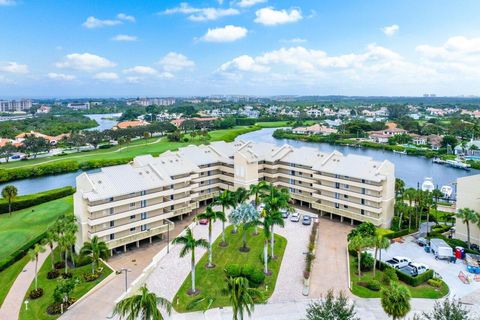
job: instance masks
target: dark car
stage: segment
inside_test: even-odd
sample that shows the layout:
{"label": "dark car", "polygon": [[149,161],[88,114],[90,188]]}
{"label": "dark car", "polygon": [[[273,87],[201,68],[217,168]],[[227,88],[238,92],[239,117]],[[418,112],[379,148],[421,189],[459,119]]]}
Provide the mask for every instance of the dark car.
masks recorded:
{"label": "dark car", "polygon": [[281,214],[282,214],[282,218],[287,219],[289,216],[290,215],[288,211],[282,211]]}
{"label": "dark car", "polygon": [[312,218],[310,216],[304,215],[302,220],[302,224],[305,225],[311,225],[312,221]]}
{"label": "dark car", "polygon": [[199,222],[200,225],[207,225],[209,223],[208,219],[200,219]]}

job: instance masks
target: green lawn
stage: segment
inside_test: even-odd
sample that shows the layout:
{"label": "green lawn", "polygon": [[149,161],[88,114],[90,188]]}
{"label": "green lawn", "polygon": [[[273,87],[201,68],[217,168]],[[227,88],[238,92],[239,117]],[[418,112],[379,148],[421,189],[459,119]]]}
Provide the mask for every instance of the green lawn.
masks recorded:
{"label": "green lawn", "polygon": [[73,210],[72,195],[64,198],[59,199],[21,210],[13,212],[11,216],[7,214],[0,215],[0,257],[5,257],[18,250],[27,242],[33,239],[41,234],[54,224],[58,217]]}
{"label": "green lawn", "polygon": [[98,159],[106,160],[111,159],[117,159],[132,158],[138,155],[147,154],[157,155],[168,150],[174,150],[192,144],[204,144],[210,141],[233,141],[239,135],[260,129],[260,127],[253,126],[249,127],[242,126],[223,130],[215,130],[210,132],[211,140],[204,141],[197,138],[191,141],[185,142],[169,142],[166,137],[160,138],[156,137],[147,139],[142,139],[136,140],[127,144],[116,146],[109,149],[97,150],[58,156],[21,161],[16,161],[0,165],[0,169],[5,168],[27,167],[45,163],[53,163],[57,161],[70,160],[74,160],[81,162]]}
{"label": "green lawn", "polygon": [[[381,282],[384,273],[380,270],[375,271],[377,276],[373,277],[373,271],[366,272],[362,272],[362,276],[360,279],[357,274],[357,264],[355,258],[350,257],[350,273],[352,285],[351,291],[355,295],[362,298],[380,298],[381,296],[380,291],[374,291],[367,288],[359,285],[358,282],[366,282],[370,281],[374,279]],[[404,283],[400,281],[401,284],[406,286],[410,291],[412,298],[438,299],[445,296],[449,291],[447,284],[443,283],[443,286],[440,288],[435,288],[427,284],[423,284],[416,287],[413,287]]]}
{"label": "green lawn", "polygon": [[[224,267],[230,264],[249,265],[257,266],[259,270],[263,270],[262,256],[264,239],[261,233],[257,236],[250,236],[247,241],[251,250],[247,253],[240,252],[239,249],[242,245],[242,236],[240,231],[236,234],[231,234],[232,226],[229,226],[226,231],[227,242],[230,244],[225,248],[220,247],[221,237],[220,235],[213,245],[213,261],[216,267],[212,269],[204,268],[208,261],[207,253],[201,258],[196,267],[196,281],[197,289],[201,290],[199,295],[193,297],[186,294],[191,285],[191,279],[189,275],[184,282],[173,300],[175,310],[182,312],[203,310],[210,308],[220,307],[229,305],[228,297],[222,295],[221,292],[225,285],[225,278]],[[283,256],[287,241],[284,237],[275,234],[275,252],[277,259],[269,261],[269,268],[272,272],[272,275],[265,278],[265,283],[258,288],[264,292],[266,298],[270,297],[274,290],[280,266]],[[187,308],[188,303],[200,298],[207,298],[203,301],[192,308]],[[210,306],[207,299],[214,298]]]}
{"label": "green lawn", "polygon": [[0,306],[2,305],[11,287],[19,274],[21,273],[25,266],[29,262],[29,258],[30,257],[26,256],[21,259],[10,266],[6,269],[0,272],[0,283],[2,284],[0,287]]}
{"label": "green lawn", "polygon": [[[46,320],[59,318],[56,316],[52,316],[46,313],[47,307],[54,302],[53,295],[54,290],[57,285],[58,279],[47,279],[46,275],[51,269],[51,260],[49,256],[45,261],[42,267],[40,268],[38,276],[38,287],[44,289],[44,295],[40,298],[34,300],[30,300],[27,312],[23,306],[20,313],[20,320]],[[72,298],[78,299],[84,295],[97,284],[109,275],[113,271],[102,263],[103,271],[101,277],[94,281],[90,282],[84,282],[82,275],[87,272],[91,272],[91,266],[89,265],[69,270],[74,276],[80,279],[79,283],[75,288],[72,294]],[[27,293],[26,297],[27,299],[29,293],[34,287],[34,283],[32,283]],[[56,262],[58,259],[58,249],[54,249]]]}

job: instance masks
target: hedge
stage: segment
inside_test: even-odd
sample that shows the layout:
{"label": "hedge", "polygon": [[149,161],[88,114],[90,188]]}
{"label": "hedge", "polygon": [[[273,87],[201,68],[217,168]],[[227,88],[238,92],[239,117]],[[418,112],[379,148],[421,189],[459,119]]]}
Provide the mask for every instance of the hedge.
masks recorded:
{"label": "hedge", "polygon": [[451,246],[454,250],[456,246],[463,247],[466,253],[476,254],[480,254],[480,252],[476,250],[470,249],[468,249],[468,246],[466,242],[462,240],[458,239],[451,239],[441,234],[439,235],[433,235],[430,232],[429,237],[430,238],[438,238],[443,240],[450,246]]}
{"label": "hedge", "polygon": [[[420,285],[428,281],[428,280],[433,278],[434,272],[432,269],[428,270],[425,272],[421,274],[414,277],[411,276],[397,269],[394,269],[399,279],[400,280],[405,283],[411,286],[415,287]],[[392,268],[383,262],[380,262],[380,267],[379,269],[383,270],[386,268]]]}
{"label": "hedge", "polygon": [[[12,211],[16,211],[44,203],[71,195],[75,192],[75,188],[69,186],[60,188],[34,194],[27,195],[21,196],[16,197],[12,204]],[[0,199],[0,214],[8,213],[9,211],[8,201],[4,199]]]}
{"label": "hedge", "polygon": [[386,238],[391,239],[392,239],[408,235],[412,233],[416,232],[416,229],[404,229],[402,230],[390,233],[385,235]]}
{"label": "hedge", "polygon": [[21,259],[27,254],[29,249],[41,241],[46,237],[47,231],[46,231],[23,245],[20,249],[1,259],[0,262],[0,272],[4,270],[10,266],[17,261]]}

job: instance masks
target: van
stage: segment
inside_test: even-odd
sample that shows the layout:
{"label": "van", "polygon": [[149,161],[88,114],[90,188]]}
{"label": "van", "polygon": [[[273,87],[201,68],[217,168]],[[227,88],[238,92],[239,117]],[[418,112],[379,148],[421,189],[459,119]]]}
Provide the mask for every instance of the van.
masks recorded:
{"label": "van", "polygon": [[432,239],[430,239],[430,245],[431,251],[435,256],[436,259],[446,259],[450,260],[451,257],[453,257],[453,250],[444,240],[436,238]]}

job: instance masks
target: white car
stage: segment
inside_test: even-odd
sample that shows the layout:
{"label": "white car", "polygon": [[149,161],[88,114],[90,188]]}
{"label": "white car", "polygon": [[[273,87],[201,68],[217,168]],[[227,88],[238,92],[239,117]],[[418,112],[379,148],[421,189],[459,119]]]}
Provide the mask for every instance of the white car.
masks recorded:
{"label": "white car", "polygon": [[291,215],[290,220],[290,221],[295,222],[299,222],[300,220],[300,214],[297,212],[295,212]]}
{"label": "white car", "polygon": [[396,269],[399,269],[407,266],[412,262],[411,259],[410,259],[406,257],[396,256],[391,259],[386,261],[385,263],[390,266]]}
{"label": "white car", "polygon": [[429,270],[429,266],[426,265],[421,263],[417,263],[411,262],[413,263],[409,263],[406,267],[404,267],[399,270],[414,277],[425,272]]}

